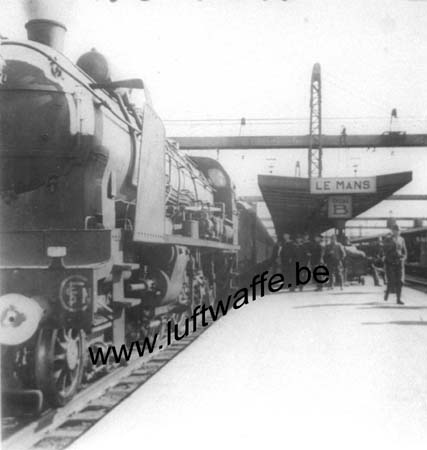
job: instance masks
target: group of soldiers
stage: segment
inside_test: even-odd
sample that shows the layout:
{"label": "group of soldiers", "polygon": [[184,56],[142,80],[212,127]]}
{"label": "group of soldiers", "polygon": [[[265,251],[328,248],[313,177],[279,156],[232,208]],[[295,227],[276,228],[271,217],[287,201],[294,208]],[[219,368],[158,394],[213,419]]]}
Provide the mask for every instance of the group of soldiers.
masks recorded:
{"label": "group of soldiers", "polygon": [[[292,239],[290,233],[284,233],[279,243],[278,261],[281,266],[282,272],[288,281],[288,288],[293,292],[298,288],[301,292],[305,284],[297,282],[296,276],[297,267],[306,267],[312,271],[318,266],[323,265],[327,267],[329,274],[329,281],[325,283],[327,288],[332,289],[337,285],[342,291],[344,283],[345,266],[344,261],[347,254],[345,247],[338,241],[336,235],[332,235],[328,238],[324,238],[319,234],[310,239],[309,234],[297,235]],[[391,293],[395,293],[397,304],[402,305],[404,304],[401,298],[405,272],[404,270],[407,253],[405,241],[400,234],[400,228],[396,224],[391,227],[391,232],[380,241],[377,256],[384,268],[386,289],[383,300],[387,301]],[[320,291],[323,287],[323,283],[317,283],[316,290]],[[377,268],[373,265],[376,274]],[[377,275],[374,279],[378,279]]]}
{"label": "group of soldiers", "polygon": [[[333,234],[326,243],[321,234],[315,235],[311,240],[308,233],[301,235],[296,235],[293,240],[289,233],[284,233],[279,244],[279,260],[283,274],[287,278],[290,291],[294,292],[298,287],[301,292],[305,284],[300,283],[297,285],[296,275],[297,267],[306,267],[312,271],[318,266],[323,265],[328,268],[329,276],[329,280],[326,285],[331,290],[336,284],[343,290],[344,276],[344,260],[346,253],[344,246],[338,242],[337,237]],[[317,283],[316,290],[320,291],[323,287],[323,283]]]}

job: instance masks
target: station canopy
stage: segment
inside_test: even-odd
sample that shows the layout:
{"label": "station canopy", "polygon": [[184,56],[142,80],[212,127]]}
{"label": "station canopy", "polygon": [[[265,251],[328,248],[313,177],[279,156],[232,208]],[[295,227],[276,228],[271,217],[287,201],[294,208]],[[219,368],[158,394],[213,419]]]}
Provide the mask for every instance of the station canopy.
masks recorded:
{"label": "station canopy", "polygon": [[[285,232],[292,234],[299,234],[304,232],[313,233],[320,233],[336,226],[337,222],[336,218],[331,218],[328,210],[329,198],[336,193],[327,194],[317,192],[313,194],[312,182],[309,178],[276,176],[272,175],[258,175],[258,182],[262,195],[271,215],[277,236],[281,236]],[[375,186],[374,192],[352,192],[346,196],[351,196],[352,209],[351,216],[345,220],[349,220],[361,214],[387,198],[407,184],[412,180],[412,172],[399,172],[371,177]]]}

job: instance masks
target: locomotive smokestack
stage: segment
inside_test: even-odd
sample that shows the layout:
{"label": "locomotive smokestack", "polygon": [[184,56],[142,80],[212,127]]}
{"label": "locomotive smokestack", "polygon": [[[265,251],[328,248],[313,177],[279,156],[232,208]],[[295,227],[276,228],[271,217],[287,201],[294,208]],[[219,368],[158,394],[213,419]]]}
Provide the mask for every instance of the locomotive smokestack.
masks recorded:
{"label": "locomotive smokestack", "polygon": [[25,5],[28,17],[28,21],[25,26],[27,30],[28,39],[47,45],[61,52],[63,51],[64,46],[65,34],[67,30],[65,23],[74,5],[75,0],[26,0]]}
{"label": "locomotive smokestack", "polygon": [[27,30],[28,39],[50,46],[60,52],[62,52],[64,48],[65,33],[67,29],[62,23],[46,19],[34,19],[27,22],[25,26]]}

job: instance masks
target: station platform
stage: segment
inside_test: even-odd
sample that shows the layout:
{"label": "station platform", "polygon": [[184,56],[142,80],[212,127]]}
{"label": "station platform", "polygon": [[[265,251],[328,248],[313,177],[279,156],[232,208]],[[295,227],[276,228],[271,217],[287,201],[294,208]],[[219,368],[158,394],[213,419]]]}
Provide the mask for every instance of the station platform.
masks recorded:
{"label": "station platform", "polygon": [[383,288],[353,285],[340,290],[316,292],[311,287],[301,293],[280,292],[256,300],[219,320],[129,398],[122,403],[70,447],[74,450],[85,449],[152,448],[167,449],[327,449],[426,449],[427,442],[427,294],[404,287],[404,306],[396,306],[394,298],[383,302]]}

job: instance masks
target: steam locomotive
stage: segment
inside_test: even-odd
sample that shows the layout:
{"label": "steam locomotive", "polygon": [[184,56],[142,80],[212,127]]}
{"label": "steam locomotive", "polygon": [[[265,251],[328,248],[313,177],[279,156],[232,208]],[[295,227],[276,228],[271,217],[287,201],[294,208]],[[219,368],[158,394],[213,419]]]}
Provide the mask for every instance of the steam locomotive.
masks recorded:
{"label": "steam locomotive", "polygon": [[[27,23],[28,41],[1,40],[0,54],[0,341],[2,352],[2,391],[39,391],[50,405],[63,405],[74,396],[84,378],[89,379],[105,368],[87,362],[87,347],[102,348],[112,344],[116,346],[162,331],[169,320],[180,324],[197,304],[211,305],[229,290],[238,273],[239,229],[244,230],[246,250],[261,225],[247,213],[239,217],[233,184],[228,174],[215,159],[182,155],[177,144],[166,138],[164,126],[154,110],[147,90],[141,79],[116,80],[106,57],[94,50],[86,53],[74,64],[63,55],[61,45],[66,29],[60,22],[36,18]],[[274,242],[261,231],[266,256]],[[145,94],[144,102],[137,103],[138,91]],[[251,257],[260,259],[253,253],[245,258],[249,268]]]}

